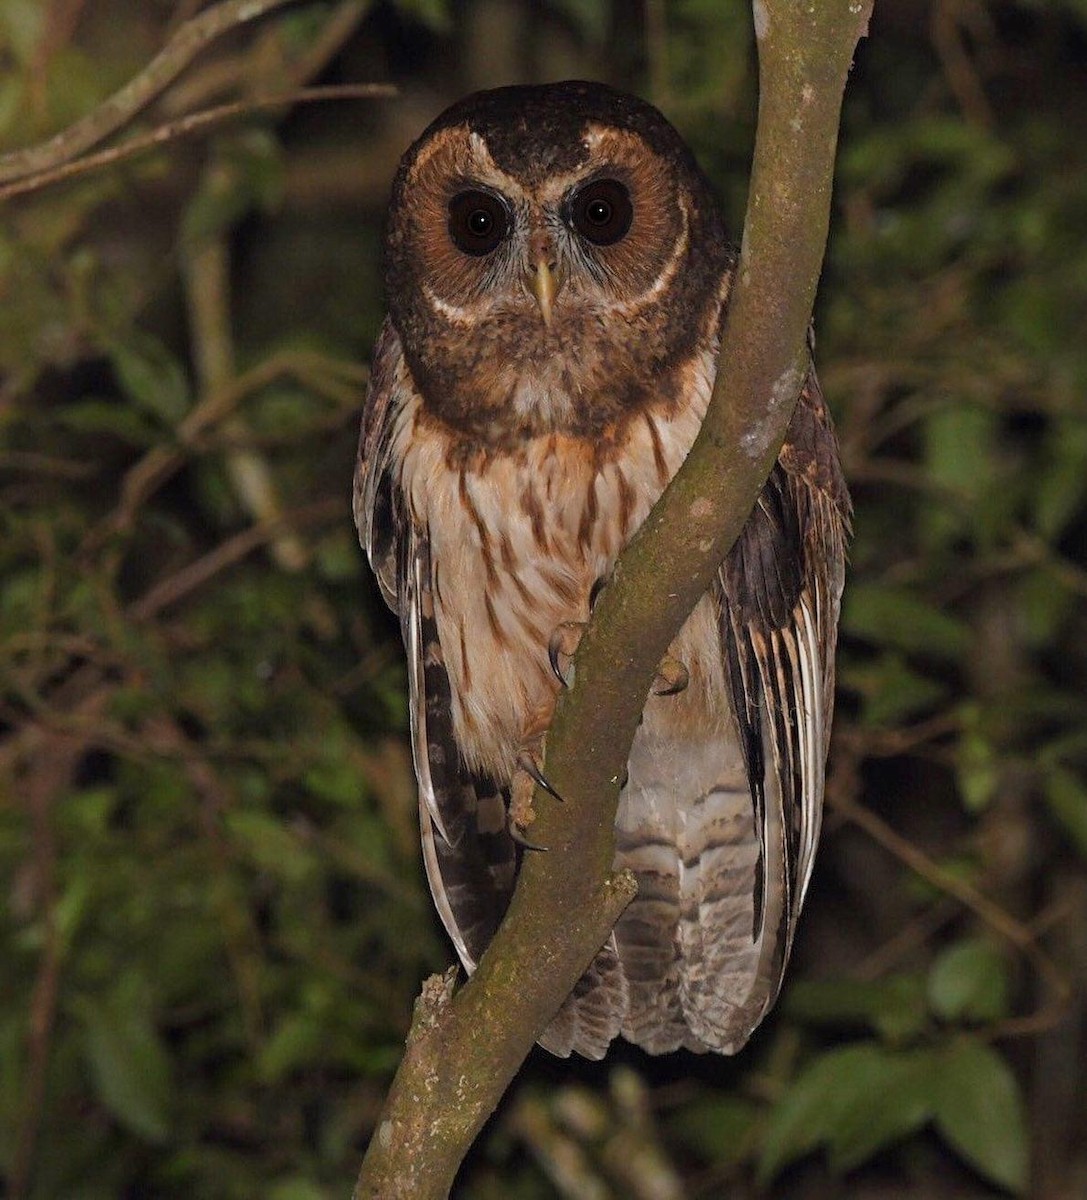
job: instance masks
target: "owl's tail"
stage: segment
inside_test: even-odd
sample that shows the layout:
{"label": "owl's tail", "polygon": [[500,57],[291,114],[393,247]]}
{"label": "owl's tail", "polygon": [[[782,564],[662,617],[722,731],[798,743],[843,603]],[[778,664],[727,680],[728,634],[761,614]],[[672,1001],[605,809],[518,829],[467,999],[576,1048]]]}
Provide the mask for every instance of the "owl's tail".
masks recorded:
{"label": "owl's tail", "polygon": [[[655,1055],[681,1048],[732,1054],[741,1049],[776,998],[786,955],[784,852],[780,820],[770,821],[766,846],[768,870],[763,874],[753,806],[742,764],[730,739],[694,741],[686,745],[656,740],[644,725],[632,751],[628,783],[621,797],[617,819],[617,866],[631,868],[638,880],[638,895],[619,921],[611,941],[598,956],[541,1041],[551,1052],[601,1058],[612,1038],[620,1034]],[[778,797],[766,796],[769,814],[780,813]]]}

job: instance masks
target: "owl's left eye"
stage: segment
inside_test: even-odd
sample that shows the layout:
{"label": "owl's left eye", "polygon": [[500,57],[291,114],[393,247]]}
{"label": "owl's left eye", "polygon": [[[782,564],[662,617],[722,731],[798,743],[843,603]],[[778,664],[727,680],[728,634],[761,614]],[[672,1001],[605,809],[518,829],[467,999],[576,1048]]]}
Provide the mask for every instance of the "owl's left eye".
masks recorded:
{"label": "owl's left eye", "polygon": [[629,231],[633,217],[633,207],[629,191],[621,182],[611,179],[597,179],[586,184],[572,195],[567,205],[568,219],[578,234],[597,246],[608,246],[620,241]]}
{"label": "owl's left eye", "polygon": [[449,233],[454,243],[463,253],[474,256],[484,256],[494,251],[508,232],[510,221],[508,208],[500,198],[492,193],[479,190],[466,190],[455,195],[449,203]]}

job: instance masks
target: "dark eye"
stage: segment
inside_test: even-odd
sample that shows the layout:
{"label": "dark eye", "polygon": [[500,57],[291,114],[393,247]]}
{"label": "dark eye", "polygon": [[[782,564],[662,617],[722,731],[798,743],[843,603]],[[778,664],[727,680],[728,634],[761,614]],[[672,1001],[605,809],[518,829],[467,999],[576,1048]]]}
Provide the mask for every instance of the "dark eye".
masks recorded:
{"label": "dark eye", "polygon": [[509,229],[510,219],[508,208],[500,198],[492,193],[479,190],[468,190],[455,195],[449,204],[449,232],[454,243],[463,253],[474,256],[482,256],[491,253],[499,244]]}
{"label": "dark eye", "polygon": [[570,202],[570,220],[575,230],[582,236],[596,245],[604,246],[616,243],[626,235],[632,223],[633,208],[629,192],[623,184],[615,180],[603,179],[588,183],[574,194]]}

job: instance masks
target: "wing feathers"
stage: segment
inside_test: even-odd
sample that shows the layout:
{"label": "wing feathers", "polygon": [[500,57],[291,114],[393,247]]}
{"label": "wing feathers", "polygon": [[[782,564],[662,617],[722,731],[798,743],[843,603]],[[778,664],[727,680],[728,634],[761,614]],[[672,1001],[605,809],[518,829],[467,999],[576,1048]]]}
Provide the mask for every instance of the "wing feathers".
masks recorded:
{"label": "wing feathers", "polygon": [[354,502],[356,522],[387,602],[399,613],[408,666],[411,740],[419,793],[419,811],[423,859],[435,905],[466,969],[472,971],[507,909],[516,876],[516,849],[505,824],[506,797],[493,782],[474,775],[465,768],[454,736],[450,684],[435,617],[432,562],[427,532],[414,523],[395,460],[394,442],[407,393],[401,347],[392,325],[387,320],[377,345],[361,438]]}
{"label": "wing feathers", "polygon": [[764,1010],[776,996],[812,871],[821,822],[825,760],[832,714],[835,640],[849,520],[848,496],[838,466],[836,441],[816,378],[811,370],[782,451],[752,515],[719,574],[720,628],[733,711],[745,760],[759,846],[759,878],[754,881],[753,946],[761,946],[760,963],[774,965],[762,975]]}

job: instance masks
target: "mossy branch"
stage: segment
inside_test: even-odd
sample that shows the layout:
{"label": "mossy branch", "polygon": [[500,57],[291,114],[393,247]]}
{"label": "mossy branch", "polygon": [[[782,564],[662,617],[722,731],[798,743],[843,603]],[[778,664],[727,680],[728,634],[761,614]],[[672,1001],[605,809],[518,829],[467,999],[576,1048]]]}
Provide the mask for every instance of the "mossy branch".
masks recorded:
{"label": "mossy branch", "polygon": [[707,417],[687,461],[621,557],[575,658],[576,682],[559,700],[548,739],[546,772],[567,804],[537,795],[534,835],[551,853],[527,855],[509,913],[471,980],[454,996],[448,979],[431,981],[420,1000],[405,1054],[359,1175],[355,1200],[439,1200],[447,1195],[462,1158],[539,1036],[636,892],[630,873],[613,872],[614,824],[621,774],[658,663],[736,539],[776,458],[804,376],[805,338],[826,242],[834,158],[842,97],[856,42],[866,33],[873,0],[825,0],[806,6],[791,0],[753,0],[760,83],[758,127],[741,257],[723,338],[721,365]]}

